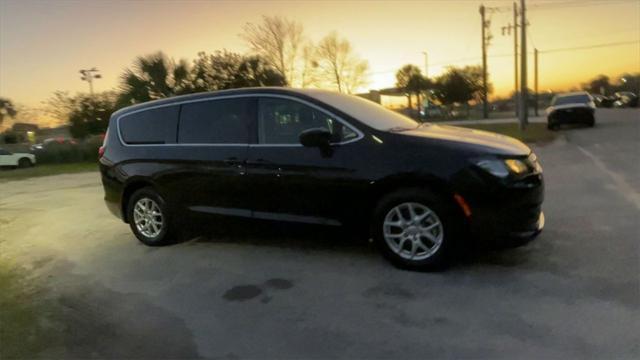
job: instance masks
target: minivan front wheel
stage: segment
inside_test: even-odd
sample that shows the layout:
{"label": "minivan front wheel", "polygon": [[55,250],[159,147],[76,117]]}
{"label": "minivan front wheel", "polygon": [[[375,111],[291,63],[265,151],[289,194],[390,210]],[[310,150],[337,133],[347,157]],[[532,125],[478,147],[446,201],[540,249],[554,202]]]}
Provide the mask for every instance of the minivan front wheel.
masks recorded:
{"label": "minivan front wheel", "polygon": [[144,188],[137,191],[130,197],[128,207],[127,206],[129,224],[134,235],[143,243],[150,246],[155,246],[164,245],[171,242],[169,217],[166,208],[164,200],[151,188]]}
{"label": "minivan front wheel", "polygon": [[374,222],[374,238],[383,255],[395,265],[404,268],[423,270],[437,270],[446,265],[449,248],[454,237],[454,229],[451,224],[453,218],[451,212],[445,204],[425,189],[409,189],[396,192],[384,198],[377,207]]}

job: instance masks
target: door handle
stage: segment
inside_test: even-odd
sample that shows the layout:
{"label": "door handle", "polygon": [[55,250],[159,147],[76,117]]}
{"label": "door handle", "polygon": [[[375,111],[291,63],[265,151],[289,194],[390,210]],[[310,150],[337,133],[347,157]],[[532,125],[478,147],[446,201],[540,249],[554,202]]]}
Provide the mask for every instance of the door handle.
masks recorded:
{"label": "door handle", "polygon": [[260,158],[259,159],[253,160],[248,160],[246,163],[246,164],[251,165],[266,165],[271,164],[271,162],[267,160]]}
{"label": "door handle", "polygon": [[229,165],[241,165],[243,162],[237,158],[233,157],[232,158],[228,158],[222,161],[226,164]]}

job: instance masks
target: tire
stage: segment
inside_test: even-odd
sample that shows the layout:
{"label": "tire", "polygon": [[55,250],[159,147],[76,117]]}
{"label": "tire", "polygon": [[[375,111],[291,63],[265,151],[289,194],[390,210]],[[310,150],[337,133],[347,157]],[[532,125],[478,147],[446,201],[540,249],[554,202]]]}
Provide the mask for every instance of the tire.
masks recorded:
{"label": "tire", "polygon": [[[174,240],[174,231],[170,212],[163,198],[151,187],[145,187],[134,192],[130,197],[127,206],[127,219],[131,229],[137,239],[146,245],[151,246],[159,246],[171,244]],[[138,214],[135,214],[137,210]]]}
{"label": "tire", "polygon": [[[383,256],[394,265],[400,268],[413,270],[432,271],[442,270],[448,265],[461,227],[456,224],[458,217],[453,206],[428,190],[420,188],[410,188],[396,191],[385,196],[377,205],[374,214],[372,224],[372,235]],[[412,205],[417,216],[407,226]],[[387,224],[404,222],[405,227]],[[417,223],[415,219],[422,216],[424,218]],[[431,215],[425,215],[427,211],[431,211]],[[400,215],[404,216],[403,220],[399,221]],[[431,231],[429,235],[424,231]],[[435,225],[438,221],[440,225]],[[400,211],[399,215],[396,208]]]}
{"label": "tire", "polygon": [[20,158],[18,162],[18,167],[20,168],[24,168],[31,167],[32,165],[31,161],[27,158]]}
{"label": "tire", "polygon": [[595,125],[595,117],[592,115],[588,120],[586,124],[590,127],[594,127]]}

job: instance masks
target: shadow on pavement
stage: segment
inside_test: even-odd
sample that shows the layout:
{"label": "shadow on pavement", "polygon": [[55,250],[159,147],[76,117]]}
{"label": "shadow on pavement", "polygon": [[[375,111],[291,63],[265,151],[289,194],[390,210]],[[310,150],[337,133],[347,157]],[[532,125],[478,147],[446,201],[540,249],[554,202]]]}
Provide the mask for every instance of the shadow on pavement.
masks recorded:
{"label": "shadow on pavement", "polygon": [[[188,224],[189,231],[184,234],[181,243],[187,245],[223,243],[227,244],[260,246],[307,251],[319,250],[358,256],[380,256],[376,245],[365,236],[354,230],[350,230],[340,227],[334,227],[249,220],[220,220],[213,223],[206,223],[200,222]],[[532,252],[529,243],[514,245],[507,245],[475,246],[467,245],[456,251],[450,269],[461,269],[482,266],[516,267],[527,262]],[[473,240],[467,239],[467,243]]]}

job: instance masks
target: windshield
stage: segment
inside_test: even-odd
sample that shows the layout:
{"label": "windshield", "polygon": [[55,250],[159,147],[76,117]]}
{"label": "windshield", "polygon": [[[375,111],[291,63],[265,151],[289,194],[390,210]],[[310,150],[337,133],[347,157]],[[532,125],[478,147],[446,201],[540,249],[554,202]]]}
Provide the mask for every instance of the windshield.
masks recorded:
{"label": "windshield", "polygon": [[589,103],[591,100],[589,96],[585,94],[581,94],[577,95],[557,96],[556,96],[553,101],[552,105],[559,105],[575,103]]}
{"label": "windshield", "polygon": [[396,131],[416,128],[419,124],[415,121],[395,111],[389,110],[378,104],[372,101],[356,96],[323,91],[307,91],[314,97],[336,108],[353,117],[359,121],[377,130],[387,131],[391,130]]}

